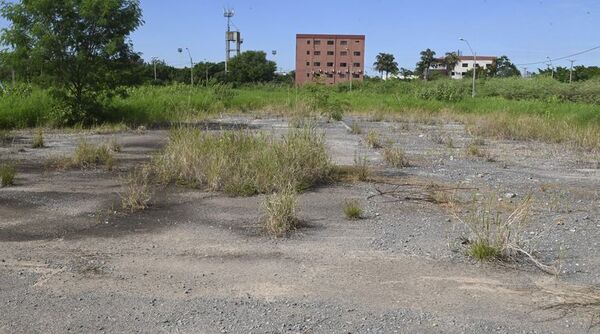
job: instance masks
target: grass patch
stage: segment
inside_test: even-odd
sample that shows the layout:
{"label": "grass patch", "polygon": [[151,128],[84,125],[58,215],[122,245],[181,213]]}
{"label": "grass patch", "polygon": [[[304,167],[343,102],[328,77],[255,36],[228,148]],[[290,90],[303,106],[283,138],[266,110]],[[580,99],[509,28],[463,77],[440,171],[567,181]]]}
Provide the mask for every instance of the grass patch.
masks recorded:
{"label": "grass patch", "polygon": [[362,134],[362,129],[359,124],[359,123],[355,121],[356,122],[352,122],[352,123],[350,126],[350,133],[354,135],[358,135]]}
{"label": "grass patch", "polygon": [[367,146],[374,149],[378,149],[383,147],[381,140],[378,134],[378,133],[373,130],[369,131],[366,137],[366,140]]}
{"label": "grass patch", "polygon": [[509,209],[500,207],[495,196],[481,200],[473,199],[472,208],[468,209],[469,215],[462,219],[455,211],[455,218],[467,226],[471,234],[469,238],[467,253],[476,260],[483,261],[511,261],[523,256],[545,272],[555,275],[559,272],[557,268],[543,264],[534,257],[536,251],[532,242],[524,237],[524,231],[529,222],[529,215],[533,201],[530,194],[514,207]]}
{"label": "grass patch", "polygon": [[95,168],[103,165],[107,170],[112,170],[114,163],[114,158],[109,146],[105,144],[101,145],[95,145],[85,140],[81,140],[78,145],[72,157],[70,163],[71,166],[64,166],[67,167],[79,167],[84,169],[91,168]]}
{"label": "grass patch", "polygon": [[297,226],[298,220],[296,217],[297,197],[297,193],[293,186],[290,184],[274,194],[267,196],[263,204],[263,207],[266,214],[266,218],[264,222],[267,231],[273,235],[279,237],[285,235]]}
{"label": "grass patch", "polygon": [[395,147],[391,145],[387,145],[383,151],[383,156],[384,160],[388,166],[395,168],[401,168],[408,167],[410,164],[405,152],[401,148]]}
{"label": "grass patch", "polygon": [[4,163],[0,164],[0,186],[2,187],[6,187],[13,186],[16,174],[16,169],[14,165],[9,163]]}
{"label": "grass patch", "polygon": [[352,220],[362,219],[363,211],[361,207],[359,202],[356,200],[349,200],[344,203],[344,205],[343,210],[346,218]]}
{"label": "grass patch", "polygon": [[152,175],[151,166],[142,166],[144,167],[134,169],[129,173],[124,181],[124,190],[121,195],[122,208],[132,212],[146,209],[152,197],[151,185]]}
{"label": "grass patch", "polygon": [[333,168],[326,150],[324,135],[311,126],[300,129],[292,129],[281,138],[277,139],[270,135],[262,133],[254,134],[247,131],[227,131],[216,133],[211,133],[189,128],[181,128],[172,131],[168,145],[155,160],[156,169],[160,180],[212,191],[221,191],[233,196],[249,196],[257,194],[277,192],[289,184],[296,190],[302,190],[329,180]]}
{"label": "grass patch", "polygon": [[41,128],[37,128],[39,129],[35,130],[32,140],[32,148],[43,148],[45,145],[44,140],[43,131]]}

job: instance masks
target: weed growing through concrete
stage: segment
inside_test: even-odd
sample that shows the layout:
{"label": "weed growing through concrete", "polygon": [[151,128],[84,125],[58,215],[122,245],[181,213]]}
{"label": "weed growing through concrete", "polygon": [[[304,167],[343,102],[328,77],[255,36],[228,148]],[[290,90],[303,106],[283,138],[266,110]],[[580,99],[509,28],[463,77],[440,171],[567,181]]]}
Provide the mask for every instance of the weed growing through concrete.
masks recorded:
{"label": "weed growing through concrete", "polygon": [[43,130],[40,128],[34,132],[34,134],[32,140],[32,148],[43,148],[45,144],[44,141]]}
{"label": "weed growing through concrete", "polygon": [[152,195],[151,184],[152,177],[151,166],[142,166],[144,167],[134,169],[129,173],[124,181],[125,186],[124,190],[121,194],[122,208],[132,212],[145,209],[151,199]]}
{"label": "weed growing through concrete", "polygon": [[350,126],[350,132],[351,134],[356,135],[362,134],[362,129],[359,124],[358,122],[352,122],[352,123]]}
{"label": "weed growing through concrete", "polygon": [[333,110],[329,115],[332,120],[336,121],[340,121],[342,120],[344,115],[343,111],[339,110]]}
{"label": "weed growing through concrete", "polygon": [[92,144],[85,140],[82,140],[78,145],[71,160],[71,165],[82,168],[94,168],[100,166],[104,166],[108,170],[112,170],[114,163],[114,159],[111,151],[107,145],[98,145]]}
{"label": "weed growing through concrete", "polygon": [[384,160],[388,166],[396,168],[400,168],[407,167],[410,165],[407,157],[405,152],[401,148],[395,147],[391,145],[386,145],[383,151],[383,156]]}
{"label": "weed growing through concrete", "polygon": [[464,219],[454,212],[456,219],[466,225],[471,233],[468,245],[468,254],[479,261],[488,261],[492,260],[509,261],[520,256],[524,256],[545,272],[555,275],[559,272],[557,268],[543,264],[534,257],[535,250],[529,242],[523,238],[523,232],[528,223],[529,212],[532,205],[532,197],[528,196],[508,214],[503,213],[494,197],[482,201],[474,200],[473,208],[469,210],[470,214]]}
{"label": "weed growing through concrete", "polygon": [[0,186],[3,187],[7,187],[12,186],[14,185],[14,181],[16,174],[16,169],[14,165],[9,163],[4,163],[0,164]]}
{"label": "weed growing through concrete", "polygon": [[359,181],[364,182],[369,180],[371,173],[369,166],[368,160],[366,156],[360,156],[356,154],[355,153],[354,160],[354,168],[353,173],[356,180]]}
{"label": "weed growing through concrete", "polygon": [[379,136],[374,130],[370,130],[372,131],[369,131],[366,137],[366,142],[369,147],[375,149],[382,148],[382,144]]}
{"label": "weed growing through concrete", "polygon": [[122,146],[118,143],[117,139],[113,137],[107,144],[107,146],[111,152],[118,153],[122,152]]}
{"label": "weed growing through concrete", "polygon": [[273,235],[278,237],[286,235],[289,232],[296,227],[298,220],[296,216],[297,198],[297,192],[291,184],[284,187],[274,194],[267,196],[263,204],[263,207],[266,214],[266,218],[264,222],[267,231]]}
{"label": "weed growing through concrete", "polygon": [[363,211],[361,207],[359,202],[356,200],[349,200],[344,203],[344,213],[347,219],[354,220],[356,220],[362,218]]}
{"label": "weed growing through concrete", "polygon": [[294,189],[301,190],[329,180],[333,167],[326,150],[324,136],[311,126],[300,129],[292,129],[280,139],[264,134],[255,134],[245,131],[227,131],[216,133],[210,133],[188,128],[183,128],[172,131],[169,143],[165,149],[155,160],[156,169],[160,180],[198,188],[204,188],[211,191],[222,191],[233,196],[246,196],[280,191],[284,185],[291,184]]}

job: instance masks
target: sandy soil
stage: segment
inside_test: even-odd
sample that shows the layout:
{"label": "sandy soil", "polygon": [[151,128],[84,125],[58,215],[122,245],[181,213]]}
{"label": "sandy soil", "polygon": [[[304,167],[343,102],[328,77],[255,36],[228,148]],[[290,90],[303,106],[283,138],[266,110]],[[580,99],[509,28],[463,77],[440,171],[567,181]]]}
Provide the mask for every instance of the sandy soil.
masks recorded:
{"label": "sandy soil", "polygon": [[[381,183],[340,183],[317,188],[301,195],[300,218],[306,223],[288,238],[272,239],[260,228],[262,197],[238,198],[173,187],[159,191],[150,209],[132,214],[121,211],[119,197],[124,172],[147,159],[167,142],[167,130],[95,135],[50,133],[46,135],[47,149],[29,149],[31,133],[22,131],[13,142],[0,145],[0,161],[18,161],[17,186],[0,189],[0,333],[465,333],[599,333],[600,306],[574,305],[568,308],[547,308],[560,302],[593,298],[600,284],[600,178],[599,157],[564,146],[525,142],[486,140],[484,148],[492,159],[466,157],[464,148],[472,139],[459,123],[427,124],[404,122],[370,122],[365,119],[349,119],[342,122],[319,125],[326,134],[331,154],[337,164],[352,164],[355,154],[368,156],[380,179],[424,187],[428,184],[461,185],[463,197],[473,193],[494,194],[494,200],[518,202],[531,192],[535,199],[531,223],[523,233],[535,240],[539,258],[549,263],[561,255],[561,275],[557,278],[543,273],[524,261],[513,264],[481,264],[467,258],[461,239],[469,235],[444,205],[416,200],[403,200],[402,187],[396,199],[373,195],[392,186]],[[49,170],[45,166],[48,159],[70,154],[82,137],[101,143],[114,137],[123,146],[114,171],[90,170]],[[399,170],[384,167],[380,151],[367,148],[361,135],[351,135],[345,127],[356,120],[365,131],[372,130],[405,150],[413,166]],[[282,119],[227,118],[207,128],[241,126],[283,134],[288,124]],[[366,209],[365,219],[349,222],[343,217],[342,206],[347,199],[359,199]],[[453,148],[439,141],[439,137],[452,138]]]}

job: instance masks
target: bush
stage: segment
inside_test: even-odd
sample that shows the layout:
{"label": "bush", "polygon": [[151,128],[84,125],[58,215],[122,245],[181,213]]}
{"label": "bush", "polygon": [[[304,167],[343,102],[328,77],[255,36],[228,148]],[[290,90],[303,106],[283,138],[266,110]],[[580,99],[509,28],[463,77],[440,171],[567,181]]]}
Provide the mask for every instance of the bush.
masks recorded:
{"label": "bush", "polygon": [[360,219],[362,216],[362,209],[359,202],[356,200],[349,200],[344,203],[344,213],[347,219],[353,220]]}
{"label": "bush", "polygon": [[450,82],[447,80],[439,80],[441,81],[431,82],[430,86],[421,88],[417,93],[417,97],[427,100],[434,100],[448,102],[457,102],[462,100],[466,95],[466,90],[464,86],[462,86],[460,82]]}
{"label": "bush", "polygon": [[14,165],[7,163],[2,163],[4,164],[0,164],[0,186],[2,187],[6,187],[14,185],[14,181],[16,174],[16,170]]}
{"label": "bush", "polygon": [[301,190],[328,180],[332,170],[332,165],[326,150],[324,136],[311,127],[292,129],[279,140],[265,134],[254,134],[244,131],[227,131],[216,133],[203,132],[196,129],[184,128],[173,130],[166,148],[155,160],[160,180],[164,182],[175,182],[192,187],[205,188],[212,191],[222,191],[233,196],[244,196],[281,191],[283,186],[290,184],[294,189]]}
{"label": "bush", "polygon": [[382,148],[381,140],[380,139],[379,135],[374,130],[370,130],[372,131],[369,131],[366,138],[366,142],[368,146],[374,149]]}

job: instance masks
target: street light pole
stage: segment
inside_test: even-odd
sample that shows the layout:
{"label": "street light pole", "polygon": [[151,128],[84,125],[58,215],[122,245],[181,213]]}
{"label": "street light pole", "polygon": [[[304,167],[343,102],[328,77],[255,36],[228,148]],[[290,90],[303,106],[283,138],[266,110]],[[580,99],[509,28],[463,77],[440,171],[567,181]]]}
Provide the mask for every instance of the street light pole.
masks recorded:
{"label": "street light pole", "polygon": [[207,87],[208,87],[209,76],[208,69],[208,63],[206,59],[204,59],[205,71],[206,88]]}
{"label": "street light pole", "polygon": [[353,78],[351,71],[351,66],[353,66],[353,58],[351,53],[349,52],[352,52],[348,49],[350,48],[346,48],[346,52],[347,50],[349,57],[350,55],[350,64],[348,64],[348,74],[350,78],[350,92],[352,92]]}
{"label": "street light pole", "polygon": [[158,58],[156,57],[152,57],[152,59],[154,70],[154,80],[156,83],[157,79],[157,64]]}
{"label": "street light pole", "polygon": [[460,38],[460,40],[466,43],[470,50],[473,56],[474,60],[473,76],[472,89],[472,98],[475,98],[476,94],[476,79],[477,63],[477,59],[476,54],[468,41],[469,40],[463,39],[465,38]]}
{"label": "street light pole", "polygon": [[[194,84],[193,73],[193,61],[191,53],[189,49],[190,48],[186,48],[188,55],[190,59],[190,63],[191,67],[190,66],[191,78],[191,86],[195,85]],[[182,53],[184,49],[180,48],[178,50],[179,53]]]}

